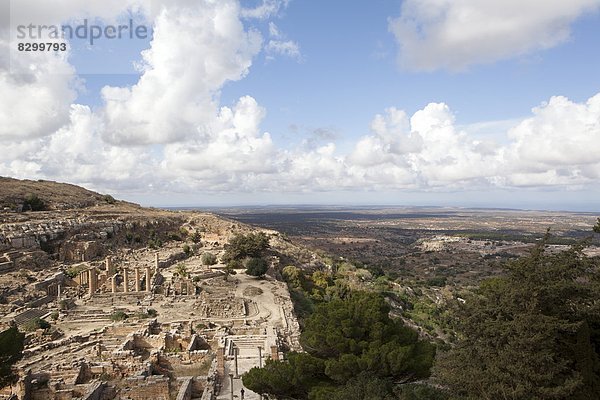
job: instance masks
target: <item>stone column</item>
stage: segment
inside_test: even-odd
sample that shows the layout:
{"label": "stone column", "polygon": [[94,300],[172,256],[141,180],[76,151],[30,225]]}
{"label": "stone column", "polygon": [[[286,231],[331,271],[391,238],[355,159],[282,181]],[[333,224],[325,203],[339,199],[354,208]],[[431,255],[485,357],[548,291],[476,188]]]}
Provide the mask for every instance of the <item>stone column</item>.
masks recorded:
{"label": "stone column", "polygon": [[238,378],[239,378],[238,365],[238,353],[239,351],[237,347],[234,348],[234,353],[235,371],[235,377]]}
{"label": "stone column", "polygon": [[117,292],[117,288],[116,279],[117,275],[115,274],[116,275],[112,275],[110,279],[111,279],[111,291],[113,294]]}
{"label": "stone column", "polygon": [[276,345],[272,345],[274,346],[271,346],[271,359],[273,360],[277,360],[279,359],[278,348]]}
{"label": "stone column", "polygon": [[220,346],[217,350],[217,373],[221,376],[225,375],[224,374],[225,360],[225,348]]}
{"label": "stone column", "polygon": [[140,271],[139,267],[135,267],[135,291],[140,293],[141,289],[140,275]]}
{"label": "stone column", "polygon": [[57,298],[60,299],[61,297],[61,284],[58,284],[57,287]]}
{"label": "stone column", "polygon": [[262,368],[262,347],[260,346],[258,346],[259,358],[259,368]]}
{"label": "stone column", "polygon": [[157,271],[158,273],[159,267],[159,255],[157,251],[155,254],[155,271]]}
{"label": "stone column", "polygon": [[229,374],[230,380],[230,399],[233,400],[234,400],[234,381],[233,379],[234,377],[232,373]]}
{"label": "stone column", "polygon": [[88,287],[90,296],[91,296],[95,293],[96,289],[96,272],[94,269],[90,269],[89,271],[88,269]]}
{"label": "stone column", "polygon": [[123,271],[123,279],[124,289],[124,293],[128,293],[128,282],[129,284],[128,277],[128,272],[127,268],[124,268]]}
{"label": "stone column", "polygon": [[113,257],[107,256],[105,260],[107,275],[111,276],[115,274],[115,270],[112,258]]}
{"label": "stone column", "polygon": [[147,293],[151,291],[151,269],[150,267],[146,267],[145,269],[146,287],[145,289]]}

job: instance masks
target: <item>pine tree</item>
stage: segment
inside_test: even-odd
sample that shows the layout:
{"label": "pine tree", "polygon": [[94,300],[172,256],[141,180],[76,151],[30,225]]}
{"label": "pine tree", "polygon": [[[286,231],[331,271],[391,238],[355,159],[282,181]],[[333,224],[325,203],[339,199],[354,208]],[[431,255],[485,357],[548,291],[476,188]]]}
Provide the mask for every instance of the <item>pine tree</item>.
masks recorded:
{"label": "pine tree", "polygon": [[462,339],[451,351],[440,356],[435,368],[437,376],[459,395],[475,399],[600,399],[600,360],[596,349],[600,349],[600,296],[597,266],[582,253],[583,245],[577,245],[566,251],[555,254],[547,252],[545,242],[537,246],[530,255],[508,264],[506,268],[506,276],[489,280],[481,284],[479,290],[463,304],[456,304],[455,327]]}

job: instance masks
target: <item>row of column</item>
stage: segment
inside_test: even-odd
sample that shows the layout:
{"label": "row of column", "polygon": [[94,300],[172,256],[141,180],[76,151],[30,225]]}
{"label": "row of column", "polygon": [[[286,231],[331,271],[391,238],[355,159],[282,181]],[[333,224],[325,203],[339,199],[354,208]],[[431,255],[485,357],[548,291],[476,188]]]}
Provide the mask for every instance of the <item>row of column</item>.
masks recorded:
{"label": "row of column", "polygon": [[[152,273],[150,267],[145,267],[145,291],[150,293],[151,289],[151,281]],[[135,287],[135,292],[142,292],[141,285],[140,268],[136,266],[135,271],[135,281],[134,279]],[[129,293],[129,276],[128,269],[123,269],[123,287],[124,285],[123,293]],[[112,293],[117,293],[117,285],[116,281],[118,274],[113,274],[111,277],[111,289]]]}
{"label": "row of column", "polygon": [[[98,288],[98,271],[94,268],[89,269],[89,270],[81,272],[79,276],[79,281],[80,285],[88,285],[88,294],[93,295]],[[112,293],[116,293],[117,289],[116,278],[116,269],[112,258],[108,256],[105,260],[105,264],[107,276],[111,277],[111,289]],[[135,285],[134,292],[142,292],[140,268],[136,266],[135,271]],[[147,292],[151,292],[151,278],[152,276],[151,267],[145,267],[145,280],[146,278],[145,291]],[[123,269],[123,282],[124,288],[123,292],[129,292],[129,276],[127,268]],[[158,253],[155,253],[155,268],[158,272],[159,260]]]}

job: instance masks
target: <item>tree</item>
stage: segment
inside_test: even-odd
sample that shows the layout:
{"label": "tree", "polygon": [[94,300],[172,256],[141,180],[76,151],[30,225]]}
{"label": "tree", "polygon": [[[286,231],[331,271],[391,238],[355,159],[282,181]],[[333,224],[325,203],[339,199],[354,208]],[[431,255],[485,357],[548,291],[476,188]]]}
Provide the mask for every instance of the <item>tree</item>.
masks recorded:
{"label": "tree", "polygon": [[25,334],[18,331],[17,327],[14,326],[0,333],[0,389],[15,382],[17,378],[17,376],[13,368],[14,364],[22,358],[22,353],[24,346],[24,342]]}
{"label": "tree", "polygon": [[312,388],[320,384],[323,380],[327,380],[324,370],[325,368],[324,361],[309,354],[303,353],[290,352],[288,353],[286,362],[267,360],[263,368],[255,367],[242,376],[244,385],[253,391],[260,394],[270,394],[278,397],[307,398],[308,394]]}
{"label": "tree", "polygon": [[269,238],[263,231],[258,233],[250,233],[246,235],[240,234],[236,234],[232,237],[227,245],[225,245],[225,253],[223,257],[224,261],[237,260],[242,260],[249,257],[252,258],[262,256],[265,250],[269,249]]}
{"label": "tree", "polygon": [[381,294],[353,292],[347,297],[320,304],[306,321],[306,326],[301,336],[301,343],[308,354],[301,356],[291,353],[286,362],[272,361],[262,369],[254,368],[243,377],[245,386],[259,393],[268,393],[281,398],[324,399],[383,399],[392,398],[394,384],[410,382],[427,377],[435,355],[435,346],[419,339],[417,333],[400,322],[389,317],[390,308]]}
{"label": "tree", "polygon": [[557,254],[546,253],[544,240],[528,256],[506,264],[506,275],[483,282],[477,291],[462,304],[456,303],[454,327],[462,338],[453,349],[439,357],[436,367],[437,376],[458,395],[475,399],[583,399],[600,398],[600,361],[598,353],[600,346],[600,295],[597,268],[582,252],[584,246],[578,245]]}
{"label": "tree", "polygon": [[240,262],[238,261],[228,261],[224,269],[225,274],[224,276],[224,280],[227,281],[230,275],[236,275],[236,273],[235,269],[240,267]]}
{"label": "tree", "polygon": [[176,274],[181,277],[184,278],[188,277],[189,273],[185,264],[181,263],[176,266],[175,271]]}
{"label": "tree", "polygon": [[46,205],[44,201],[41,199],[35,194],[29,194],[25,199],[23,203],[23,210],[26,211],[42,211],[46,209]]}
{"label": "tree", "polygon": [[268,268],[268,264],[264,259],[260,258],[251,258],[246,261],[246,274],[257,277],[261,277],[267,272]]}
{"label": "tree", "polygon": [[597,221],[596,225],[593,227],[593,231],[596,233],[600,233],[600,218],[598,218]]}
{"label": "tree", "polygon": [[419,340],[417,332],[403,325],[402,320],[389,318],[390,307],[382,295],[364,292],[354,292],[345,299],[334,299],[329,302],[318,305],[315,312],[307,319],[305,329],[301,336],[301,342],[304,348],[313,355],[326,359],[326,374],[335,381],[344,382],[355,376],[358,371],[370,372],[380,377],[388,377],[398,381],[406,382],[427,377],[435,354],[435,347],[428,342]]}

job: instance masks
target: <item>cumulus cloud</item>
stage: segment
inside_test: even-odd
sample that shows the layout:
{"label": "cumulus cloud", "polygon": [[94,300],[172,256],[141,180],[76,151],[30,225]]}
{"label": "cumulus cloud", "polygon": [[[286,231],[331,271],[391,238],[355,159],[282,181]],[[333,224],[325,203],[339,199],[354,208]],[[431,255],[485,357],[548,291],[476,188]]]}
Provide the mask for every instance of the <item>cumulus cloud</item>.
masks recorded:
{"label": "cumulus cloud", "polygon": [[20,3],[15,3],[11,8],[9,2],[2,2],[0,13],[6,13],[6,18],[0,18],[0,94],[0,143],[10,140],[35,138],[49,135],[68,122],[70,105],[75,99],[77,82],[74,68],[68,63],[68,52],[18,52],[16,45],[10,41],[13,28],[21,22],[31,23],[44,21],[34,12],[30,20],[18,12],[23,10]]}
{"label": "cumulus cloud", "polygon": [[[11,74],[9,65],[3,63],[0,67],[0,123],[0,141],[38,137],[49,135],[68,122],[70,105],[76,98],[76,78],[74,69],[68,64],[64,55],[57,55],[52,53],[32,54],[29,60],[31,64],[21,66],[28,69],[28,74]],[[0,53],[4,48],[8,54],[7,44],[0,42]],[[12,60],[16,62],[21,60]]]}
{"label": "cumulus cloud", "polygon": [[260,50],[262,38],[258,32],[245,30],[239,18],[240,10],[237,1],[199,1],[191,5],[167,7],[158,15],[154,25],[154,36],[150,49],[143,52],[143,62],[140,67],[143,73],[138,83],[131,87],[104,87],[101,93],[106,104],[104,112],[106,123],[105,138],[113,144],[127,144],[169,143],[183,140],[202,133],[203,126],[211,123],[217,112],[217,94],[225,82],[240,79],[246,75],[254,57]]}
{"label": "cumulus cloud", "polygon": [[417,70],[433,70],[440,69],[461,70],[472,64],[486,63],[508,58],[533,51],[551,48],[570,39],[570,26],[577,18],[585,13],[597,10],[600,6],[599,0],[530,0],[526,1],[508,0],[501,1],[487,0],[407,0],[402,3],[400,16],[389,20],[389,30],[394,34],[399,46],[399,62],[404,67]]}
{"label": "cumulus cloud", "polygon": [[454,116],[447,105],[443,103],[431,103],[409,118],[404,111],[389,107],[384,115],[377,115],[370,126],[373,133],[360,139],[348,159],[352,166],[352,173],[363,178],[367,177],[378,184],[396,188],[412,188],[416,187],[427,188],[452,185],[466,185],[476,183],[494,174],[493,168],[496,152],[486,153],[480,150],[480,142],[456,127]]}
{"label": "cumulus cloud", "polygon": [[526,186],[535,185],[586,184],[599,179],[600,163],[600,93],[581,103],[575,103],[562,96],[553,97],[546,103],[532,110],[533,116],[523,121],[507,133],[512,143],[503,150],[503,157],[508,174],[506,180],[508,185]]}
{"label": "cumulus cloud", "polygon": [[208,130],[205,135],[189,142],[172,144],[165,147],[165,157],[162,165],[165,174],[172,177],[185,176],[187,181],[186,185],[202,187],[206,190],[232,190],[236,188],[249,190],[247,179],[252,176],[269,175],[277,172],[277,155],[269,133],[260,133],[260,124],[265,115],[265,110],[251,97],[245,96],[232,108],[224,107],[220,110],[218,118]]}

